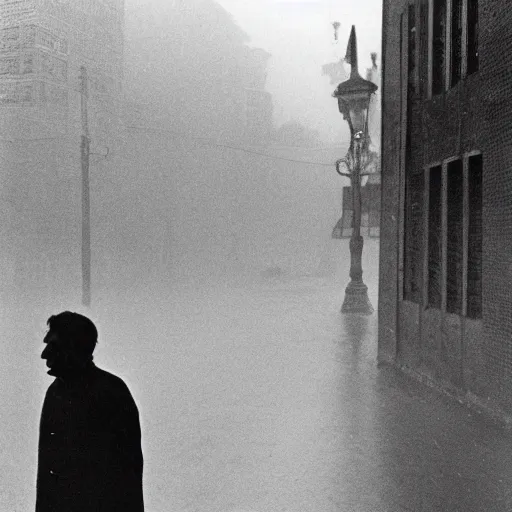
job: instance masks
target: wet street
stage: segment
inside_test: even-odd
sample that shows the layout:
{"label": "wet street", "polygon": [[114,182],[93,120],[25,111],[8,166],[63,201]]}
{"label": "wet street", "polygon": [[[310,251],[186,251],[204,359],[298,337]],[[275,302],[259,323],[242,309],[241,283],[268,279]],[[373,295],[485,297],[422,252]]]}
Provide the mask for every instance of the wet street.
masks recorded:
{"label": "wet street", "polygon": [[[145,479],[148,512],[268,512],[287,511],[291,512],[512,511],[512,437],[458,404],[388,368],[376,368],[376,315],[366,318],[341,316],[339,310],[343,296],[340,277],[337,281],[319,278],[286,279],[257,282],[240,287],[226,286],[168,296],[153,315],[138,315],[136,304],[129,316],[136,320],[139,337],[125,354],[123,373],[133,389],[142,414],[146,468]],[[114,370],[121,366],[113,345],[98,354],[98,361],[107,360]],[[115,332],[104,333],[105,339],[116,338]],[[138,361],[136,369],[126,361]]]}
{"label": "wet street", "polygon": [[[141,413],[145,462],[145,495],[147,512],[281,512],[512,511],[512,436],[466,408],[388,367],[377,368],[376,314],[366,318],[342,316],[339,312],[347,279],[344,267],[336,276],[256,279],[249,282],[183,285],[164,292],[155,288],[131,290],[123,296],[98,298],[92,315],[99,327],[100,339],[95,358],[98,365],[123,377],[133,392]],[[0,510],[23,512],[33,509],[38,421],[43,393],[51,380],[44,372],[37,335],[43,332],[48,307],[33,317],[39,331],[21,334],[17,345],[12,344],[1,371],[10,373],[10,386],[2,388]],[[372,302],[376,306],[376,269],[364,263]]]}
{"label": "wet street", "polygon": [[[0,512],[35,511],[40,421],[45,394],[55,375],[79,377],[46,402],[41,431],[41,458],[38,501],[60,509],[40,512],[76,512],[76,508],[126,508],[117,490],[140,483],[139,452],[131,441],[136,421],[124,388],[86,371],[96,334],[87,321],[51,329],[48,367],[41,357],[48,318],[67,310],[91,318],[100,333],[93,362],[126,381],[139,409],[142,434],[145,512],[512,512],[512,430],[389,365],[377,365],[379,260],[382,265],[381,333],[400,328],[399,349],[446,382],[469,384],[476,400],[512,410],[511,181],[506,169],[512,153],[512,103],[508,97],[510,52],[512,9],[497,10],[506,2],[351,0],[125,0],[64,1],[0,0],[0,247]],[[375,313],[367,317],[340,313],[349,278],[351,234],[352,251],[358,254],[364,237],[362,268]],[[430,313],[419,314],[426,296]],[[399,300],[415,300],[414,311]],[[89,505],[88,492],[102,505]]]}

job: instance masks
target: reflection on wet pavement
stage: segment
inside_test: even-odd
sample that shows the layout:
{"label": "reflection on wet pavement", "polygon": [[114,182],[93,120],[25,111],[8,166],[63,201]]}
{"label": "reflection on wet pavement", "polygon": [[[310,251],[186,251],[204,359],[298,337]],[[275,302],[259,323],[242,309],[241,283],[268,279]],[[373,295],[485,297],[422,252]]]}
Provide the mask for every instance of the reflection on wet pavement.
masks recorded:
{"label": "reflection on wet pavement", "polygon": [[[95,359],[99,365],[124,377],[133,391],[141,411],[145,460],[145,493],[148,512],[283,512],[512,511],[512,436],[466,408],[388,367],[376,367],[376,314],[369,317],[342,316],[339,311],[343,297],[343,286],[330,280],[309,278],[247,283],[243,285],[175,289],[164,294],[140,293],[121,304],[104,299],[94,313],[102,335]],[[0,510],[20,512],[32,508],[38,418],[41,394],[50,381],[38,365],[39,347],[32,348],[34,362],[27,365],[22,343],[7,354],[10,367],[18,369],[4,390],[0,413],[2,452],[9,455],[0,459],[0,469],[5,478],[0,484]],[[20,436],[19,421],[34,425]]]}
{"label": "reflection on wet pavement", "polygon": [[[138,398],[143,409],[147,466],[146,474],[148,511],[166,510],[211,512],[330,511],[503,511],[512,509],[508,491],[512,483],[512,448],[510,435],[461,406],[388,367],[376,368],[376,315],[369,317],[341,316],[339,310],[343,294],[330,283],[318,279],[278,282],[237,289],[211,290],[179,302],[167,301],[172,320],[161,340],[151,339],[151,350],[134,349],[141,355],[140,368],[129,376],[139,387]],[[155,327],[153,321],[147,328],[147,344]]]}

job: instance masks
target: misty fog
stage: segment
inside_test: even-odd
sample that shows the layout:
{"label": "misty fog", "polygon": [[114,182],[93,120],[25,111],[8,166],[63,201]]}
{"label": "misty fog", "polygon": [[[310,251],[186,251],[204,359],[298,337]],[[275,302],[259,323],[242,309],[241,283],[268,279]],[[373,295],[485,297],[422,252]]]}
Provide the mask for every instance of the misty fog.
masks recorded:
{"label": "misty fog", "polygon": [[[258,350],[258,342],[279,354],[280,328],[299,338],[327,317],[334,334],[349,267],[348,240],[331,239],[331,233],[342,212],[342,188],[350,183],[336,174],[333,162],[346,155],[349,132],[331,95],[335,85],[321,69],[343,59],[351,25],[358,25],[360,74],[371,66],[370,52],[380,52],[380,2],[373,1],[360,10],[353,1],[163,0],[126,0],[122,38],[109,53],[92,35],[84,36],[92,49],[85,63],[93,69],[100,60],[97,84],[92,73],[89,97],[92,307],[81,306],[81,191],[80,170],[81,100],[78,77],[81,60],[70,56],[67,107],[1,106],[1,255],[2,286],[0,293],[4,354],[0,368],[0,473],[10,477],[0,483],[0,510],[19,512],[33,509],[39,413],[44,392],[50,381],[40,358],[46,318],[64,308],[91,316],[100,329],[97,364],[126,378],[141,409],[146,465],[147,511],[240,510],[259,500],[249,493],[245,504],[235,504],[236,493],[253,474],[242,463],[239,480],[207,480],[236,454],[221,451],[196,473],[193,464],[179,449],[189,447],[189,457],[202,457],[207,446],[194,444],[202,429],[196,421],[235,422],[239,419],[218,419],[222,412],[237,414],[221,400],[243,383],[250,388],[244,400],[257,400],[270,389],[247,381],[255,368],[270,376],[288,370],[300,381],[300,368],[291,358],[285,370]],[[377,306],[378,240],[365,239],[364,266],[373,305]],[[41,2],[43,14],[54,20],[67,17],[67,2]],[[298,283],[293,315],[283,326],[271,319],[274,311],[290,314],[285,306],[294,284]],[[226,486],[231,501],[213,500],[211,485]],[[270,476],[258,475],[260,485],[280,489]],[[61,33],[68,37],[72,56],[74,31],[63,23]],[[242,339],[247,352],[237,363],[236,339]],[[339,40],[334,42],[332,21],[340,20]],[[340,65],[336,76],[348,78],[348,68]],[[308,325],[309,314],[320,314]]]}

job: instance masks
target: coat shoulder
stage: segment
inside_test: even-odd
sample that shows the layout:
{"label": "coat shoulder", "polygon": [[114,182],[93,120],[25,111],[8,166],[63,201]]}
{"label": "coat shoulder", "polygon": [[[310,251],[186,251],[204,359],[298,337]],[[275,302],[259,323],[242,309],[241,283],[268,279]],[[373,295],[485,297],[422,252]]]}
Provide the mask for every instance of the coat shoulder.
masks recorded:
{"label": "coat shoulder", "polygon": [[117,395],[131,395],[128,387],[124,380],[120,377],[100,368],[96,367],[95,370],[95,377],[96,385],[112,394]]}
{"label": "coat shoulder", "polygon": [[100,368],[96,367],[94,372],[95,374],[95,379],[98,383],[111,389],[114,391],[128,391],[128,387],[125,381],[120,377]]}
{"label": "coat shoulder", "polygon": [[95,373],[95,378],[99,381],[107,383],[114,386],[126,387],[124,380],[120,377],[112,373],[102,369],[96,366],[94,371]]}

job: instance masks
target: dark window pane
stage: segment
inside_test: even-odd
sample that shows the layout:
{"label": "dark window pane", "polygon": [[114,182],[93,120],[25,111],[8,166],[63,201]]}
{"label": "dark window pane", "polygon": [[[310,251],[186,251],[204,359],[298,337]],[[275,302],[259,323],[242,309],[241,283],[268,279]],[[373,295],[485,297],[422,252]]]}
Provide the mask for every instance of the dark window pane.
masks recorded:
{"label": "dark window pane", "polygon": [[409,30],[408,37],[408,68],[409,86],[414,88],[415,84],[416,58],[416,22],[415,5],[413,4],[408,6],[408,26]]}
{"label": "dark window pane", "polygon": [[442,257],[442,166],[437,166],[430,169],[429,188],[428,242],[428,307],[441,308]]}
{"label": "dark window pane", "polygon": [[421,93],[423,97],[425,90],[423,85],[427,83],[428,77],[428,37],[429,11],[427,2],[422,2],[419,7],[420,11],[419,16],[419,25],[418,29],[420,32],[418,53],[419,51],[419,57],[418,61],[419,69],[419,74]]}
{"label": "dark window pane", "polygon": [[469,75],[479,70],[479,48],[478,39],[479,27],[478,4],[478,0],[468,0],[467,13],[467,74]]}
{"label": "dark window pane", "polygon": [[423,239],[422,234],[424,175],[423,173],[409,174],[406,177],[406,190],[404,248],[404,299],[419,303],[421,298],[422,272],[422,243]]}
{"label": "dark window pane", "polygon": [[482,207],[482,155],[469,158],[468,186],[469,204],[468,254],[467,295],[467,316],[473,318],[481,318],[482,314]]}
{"label": "dark window pane", "polygon": [[433,29],[432,52],[432,92],[434,95],[442,92],[445,84],[445,50],[446,28],[446,0],[433,0]]}
{"label": "dark window pane", "polygon": [[451,35],[451,86],[455,85],[460,81],[462,70],[461,68],[462,64],[462,12],[463,0],[452,0],[452,12]]}
{"label": "dark window pane", "polygon": [[463,275],[462,269],[463,261],[463,166],[461,160],[457,160],[448,164],[447,185],[447,303],[446,307],[448,312],[458,314],[462,314],[462,281]]}

